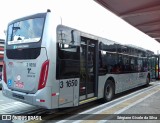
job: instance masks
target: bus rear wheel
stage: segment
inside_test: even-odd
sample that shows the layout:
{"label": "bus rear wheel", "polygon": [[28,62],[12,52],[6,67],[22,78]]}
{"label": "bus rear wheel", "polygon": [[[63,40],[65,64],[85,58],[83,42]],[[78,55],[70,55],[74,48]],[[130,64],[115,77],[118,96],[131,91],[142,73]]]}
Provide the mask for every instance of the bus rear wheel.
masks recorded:
{"label": "bus rear wheel", "polygon": [[146,79],[146,86],[149,86],[150,82],[150,79],[149,74]]}
{"label": "bus rear wheel", "polygon": [[104,99],[103,97],[104,102],[107,102],[112,100],[114,96],[115,92],[115,89],[114,84],[111,80],[107,80],[105,84],[104,91]]}

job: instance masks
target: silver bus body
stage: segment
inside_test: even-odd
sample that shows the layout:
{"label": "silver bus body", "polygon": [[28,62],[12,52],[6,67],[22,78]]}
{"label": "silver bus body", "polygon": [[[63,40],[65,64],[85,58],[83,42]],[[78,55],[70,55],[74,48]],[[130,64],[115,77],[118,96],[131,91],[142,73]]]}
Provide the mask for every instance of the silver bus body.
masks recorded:
{"label": "silver bus body", "polygon": [[[77,106],[94,100],[104,98],[105,85],[108,79],[113,81],[115,90],[115,94],[146,84],[146,80],[150,72],[146,71],[127,73],[123,73],[117,74],[110,72],[103,72],[100,75],[99,68],[100,54],[104,55],[110,53],[100,48],[100,43],[112,45],[117,44],[116,42],[96,36],[68,27],[61,25],[59,20],[50,12],[38,14],[19,19],[9,23],[4,55],[5,68],[3,80],[4,79],[2,91],[4,96],[26,103],[37,106],[40,106],[48,109],[52,109]],[[17,22],[25,21],[26,20],[33,19],[36,18],[43,18],[43,21],[41,21],[41,28],[37,23],[37,29],[41,30],[41,34],[38,33],[26,39],[24,37],[29,35],[20,36],[21,40],[18,40],[19,34],[23,34],[24,32],[17,31],[24,27],[23,23],[17,24]],[[10,38],[8,35],[13,36],[9,29],[11,24],[13,24],[11,32],[17,33],[17,37],[14,36],[15,39]],[[122,55],[126,53],[122,53],[110,52],[113,54]],[[24,28],[30,28],[26,25],[34,21],[28,21]],[[72,56],[77,58],[72,61]],[[17,27],[13,27],[15,23]],[[38,53],[34,57],[34,53]],[[94,58],[90,57],[94,54]],[[88,66],[92,63],[92,67]],[[70,55],[72,53],[71,57],[66,55]],[[139,56],[133,56],[136,58]],[[87,59],[87,62],[84,60]],[[36,37],[38,34],[38,38]]]}

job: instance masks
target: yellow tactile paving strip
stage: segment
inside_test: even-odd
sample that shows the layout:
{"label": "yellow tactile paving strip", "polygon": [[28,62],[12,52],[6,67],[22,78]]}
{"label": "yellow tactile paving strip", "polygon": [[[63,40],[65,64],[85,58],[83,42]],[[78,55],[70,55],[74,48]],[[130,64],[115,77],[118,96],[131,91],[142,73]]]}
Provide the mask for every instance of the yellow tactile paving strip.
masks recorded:
{"label": "yellow tactile paving strip", "polygon": [[[119,104],[113,107],[111,107],[111,108],[104,111],[103,111],[97,115],[94,115],[92,118],[92,116],[88,118],[88,119],[81,122],[82,123],[95,123],[101,119],[102,120],[106,118],[106,115],[99,115],[100,114],[113,114],[122,109],[136,102],[142,98],[147,97],[145,96],[151,95],[159,91],[160,91],[160,87],[158,86],[154,88],[146,92],[146,91],[143,93],[134,97]],[[110,115],[107,115],[108,116]],[[97,119],[99,120],[96,120]]]}

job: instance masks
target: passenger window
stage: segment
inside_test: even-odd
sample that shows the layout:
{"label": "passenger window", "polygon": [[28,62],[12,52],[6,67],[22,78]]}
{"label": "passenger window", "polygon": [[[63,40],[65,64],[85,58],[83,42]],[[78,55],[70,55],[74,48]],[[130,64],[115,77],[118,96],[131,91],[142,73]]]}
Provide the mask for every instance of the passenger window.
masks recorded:
{"label": "passenger window", "polygon": [[57,57],[58,55],[57,60],[57,78],[66,79],[67,78],[72,78],[79,77],[79,73],[80,63],[79,58],[80,60],[80,48],[77,46],[73,46],[71,45],[58,43],[57,46],[58,52]]}

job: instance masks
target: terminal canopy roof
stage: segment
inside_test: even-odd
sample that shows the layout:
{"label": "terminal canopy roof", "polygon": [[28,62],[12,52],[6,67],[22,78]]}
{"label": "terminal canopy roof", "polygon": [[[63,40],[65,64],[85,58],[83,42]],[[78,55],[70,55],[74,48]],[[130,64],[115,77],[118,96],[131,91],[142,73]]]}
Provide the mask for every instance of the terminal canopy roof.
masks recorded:
{"label": "terminal canopy roof", "polygon": [[132,25],[138,29],[156,40],[160,43],[160,0],[95,0],[95,1],[103,6],[107,9],[114,13]]}

